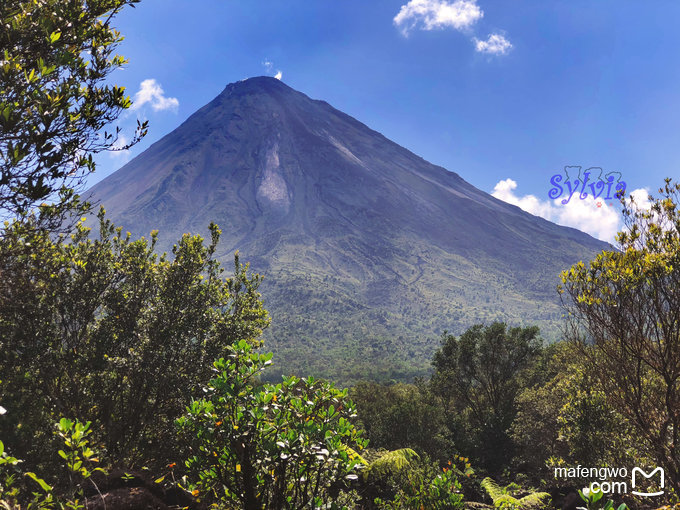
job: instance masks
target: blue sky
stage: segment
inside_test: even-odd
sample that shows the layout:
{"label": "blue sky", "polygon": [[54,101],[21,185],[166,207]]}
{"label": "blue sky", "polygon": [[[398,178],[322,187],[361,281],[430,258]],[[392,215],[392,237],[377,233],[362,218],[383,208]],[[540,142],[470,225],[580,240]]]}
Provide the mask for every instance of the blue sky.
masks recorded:
{"label": "blue sky", "polygon": [[677,177],[680,154],[680,33],[677,29],[680,1],[602,1],[378,0],[306,1],[222,0],[145,0],[120,15],[116,25],[126,38],[118,50],[131,62],[111,77],[136,99],[135,108],[120,121],[129,134],[136,117],[150,119],[150,134],[128,154],[115,153],[102,156],[91,184],[106,176],[173,129],[232,82],[252,76],[281,74],[282,81],[316,99],[323,99],[424,158],[457,173],[477,187],[556,222],[574,226],[608,241],[620,225],[617,206],[576,197],[566,205],[548,199],[551,177],[570,164],[619,172],[629,191],[659,188],[665,176]]}

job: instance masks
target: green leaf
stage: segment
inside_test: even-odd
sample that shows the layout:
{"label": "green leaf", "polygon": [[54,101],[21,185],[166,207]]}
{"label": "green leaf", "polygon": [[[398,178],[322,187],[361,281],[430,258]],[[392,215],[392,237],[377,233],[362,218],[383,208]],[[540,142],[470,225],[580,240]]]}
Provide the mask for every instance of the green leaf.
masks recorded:
{"label": "green leaf", "polygon": [[591,498],[592,502],[596,502],[600,500],[603,496],[603,492],[600,490],[596,491],[591,491]]}
{"label": "green leaf", "polygon": [[39,484],[42,489],[46,492],[50,492],[52,491],[52,487],[43,480],[33,473],[32,472],[28,472],[24,474]]}

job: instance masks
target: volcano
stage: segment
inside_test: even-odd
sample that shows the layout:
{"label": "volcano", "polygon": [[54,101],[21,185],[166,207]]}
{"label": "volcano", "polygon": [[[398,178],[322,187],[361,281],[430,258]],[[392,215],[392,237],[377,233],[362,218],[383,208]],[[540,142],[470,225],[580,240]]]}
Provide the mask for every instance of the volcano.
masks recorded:
{"label": "volcano", "polygon": [[609,246],[580,231],[550,223],[475,188],[456,173],[430,163],[324,102],[311,99],[274,78],[258,77],[234,83],[169,134],[90,190],[91,197],[103,204],[114,221],[136,235],[148,235],[151,230],[159,229],[159,246],[166,250],[186,232],[207,234],[209,222],[217,222],[223,233],[218,255],[229,268],[235,251],[266,279],[260,289],[273,321],[265,336],[266,346],[274,352],[278,372],[320,375],[348,383],[360,378],[405,379],[426,373],[441,332],[460,333],[473,324],[502,320],[511,325],[540,325],[544,338],[558,339],[561,314],[556,287],[559,273],[580,260],[587,260]]}

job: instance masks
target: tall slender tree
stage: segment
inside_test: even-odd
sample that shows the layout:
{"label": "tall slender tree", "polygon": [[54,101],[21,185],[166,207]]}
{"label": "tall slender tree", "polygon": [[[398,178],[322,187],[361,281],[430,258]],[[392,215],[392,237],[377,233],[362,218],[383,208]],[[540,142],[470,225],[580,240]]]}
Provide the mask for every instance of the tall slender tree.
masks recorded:
{"label": "tall slender tree", "polygon": [[660,198],[649,197],[652,206],[648,209],[640,208],[633,198],[623,200],[626,229],[617,235],[620,251],[604,251],[587,265],[581,262],[562,274],[561,292],[568,316],[568,336],[580,346],[582,360],[599,380],[610,404],[634,426],[640,445],[650,457],[665,468],[667,477],[676,490],[680,490],[680,214],[677,208],[680,201],[680,185],[666,178],[665,186],[659,190]]}

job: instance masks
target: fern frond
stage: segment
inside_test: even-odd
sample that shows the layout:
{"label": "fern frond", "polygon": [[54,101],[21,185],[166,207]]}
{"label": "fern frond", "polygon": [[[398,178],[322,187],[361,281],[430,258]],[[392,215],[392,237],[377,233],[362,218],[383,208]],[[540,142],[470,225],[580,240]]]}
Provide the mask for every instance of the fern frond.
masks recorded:
{"label": "fern frond", "polygon": [[543,492],[535,492],[518,499],[508,494],[508,489],[500,486],[492,478],[488,477],[481,481],[481,486],[487,493],[492,500],[495,508],[500,509],[526,510],[534,508],[540,508],[544,506],[547,498],[550,498],[550,494]]}
{"label": "fern frond", "polygon": [[397,475],[405,470],[410,466],[410,462],[415,459],[419,459],[419,455],[413,450],[409,448],[397,449],[399,450],[389,451],[371,463],[364,472],[365,479],[381,479],[391,475]]}
{"label": "fern frond", "polygon": [[520,508],[539,508],[543,506],[548,501],[544,501],[552,496],[546,492],[534,492],[536,493],[531,493],[518,500]]}
{"label": "fern frond", "polygon": [[485,477],[481,482],[481,486],[486,492],[492,500],[494,504],[494,506],[498,506],[497,502],[504,496],[508,495],[504,494],[501,488],[496,481],[489,477]]}

